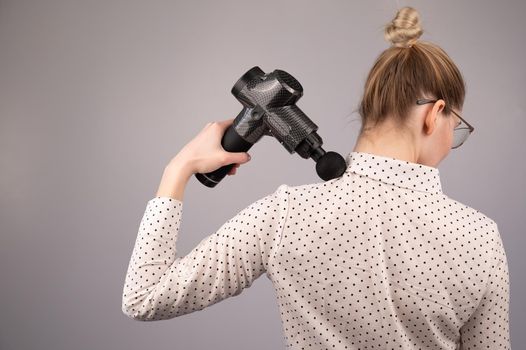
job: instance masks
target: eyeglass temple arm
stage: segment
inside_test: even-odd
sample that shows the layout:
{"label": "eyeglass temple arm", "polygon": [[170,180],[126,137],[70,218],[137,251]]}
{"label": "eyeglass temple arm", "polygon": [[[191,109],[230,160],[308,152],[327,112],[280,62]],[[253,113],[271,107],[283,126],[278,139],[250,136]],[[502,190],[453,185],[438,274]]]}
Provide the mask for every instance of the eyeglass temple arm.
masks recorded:
{"label": "eyeglass temple arm", "polygon": [[[419,105],[420,105],[437,102],[439,100],[433,99],[420,99],[415,102]],[[457,116],[469,127],[471,133],[472,132],[474,131],[474,127],[470,124],[457,113],[451,109],[451,113],[452,112]]]}

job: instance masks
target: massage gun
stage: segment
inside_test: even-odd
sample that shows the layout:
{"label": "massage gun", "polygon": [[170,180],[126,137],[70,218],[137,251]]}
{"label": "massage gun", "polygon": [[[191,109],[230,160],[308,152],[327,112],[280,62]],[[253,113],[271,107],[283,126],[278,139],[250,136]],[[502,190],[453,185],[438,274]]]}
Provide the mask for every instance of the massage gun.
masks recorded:
{"label": "massage gun", "polygon": [[[316,163],[316,170],[319,177],[326,181],[341,176],[345,171],[347,166],[345,160],[340,154],[331,151],[327,152],[322,149],[323,140],[317,133],[318,126],[309,119],[306,114],[297,107],[296,103],[303,93],[303,88],[297,80],[285,71],[277,69],[270,73],[265,73],[257,65],[249,70],[236,82],[231,91],[234,96],[241,102],[243,108],[225,132],[221,141],[222,147],[229,152],[246,152],[265,135],[272,136],[278,140],[290,154],[297,153],[304,159],[312,158]],[[214,187],[226,176],[235,164],[228,164],[208,173],[196,173],[195,175],[200,182],[209,187]]]}

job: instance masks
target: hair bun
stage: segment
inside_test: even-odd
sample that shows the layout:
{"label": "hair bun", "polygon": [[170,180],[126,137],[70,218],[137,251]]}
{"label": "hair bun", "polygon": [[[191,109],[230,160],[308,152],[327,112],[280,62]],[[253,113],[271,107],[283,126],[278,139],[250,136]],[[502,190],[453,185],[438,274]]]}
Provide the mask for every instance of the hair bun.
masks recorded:
{"label": "hair bun", "polygon": [[385,31],[384,35],[386,40],[392,43],[393,46],[402,47],[411,47],[416,42],[423,32],[421,25],[419,14],[413,7],[405,7],[400,9],[399,9],[394,19],[385,26]]}

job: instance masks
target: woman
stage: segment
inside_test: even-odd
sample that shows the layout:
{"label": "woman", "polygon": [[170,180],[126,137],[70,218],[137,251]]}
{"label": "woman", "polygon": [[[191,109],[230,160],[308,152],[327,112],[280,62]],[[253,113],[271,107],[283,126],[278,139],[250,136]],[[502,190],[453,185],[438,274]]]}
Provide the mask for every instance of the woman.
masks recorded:
{"label": "woman", "polygon": [[496,223],[480,212],[443,194],[437,166],[452,148],[460,147],[474,128],[460,116],[465,96],[465,84],[457,67],[445,52],[436,45],[418,40],[423,31],[415,8],[401,8],[385,30],[385,36],[393,45],[381,53],[368,75],[359,109],[363,124],[355,148],[347,157],[348,168],[341,177],[326,182],[294,186],[282,185],[273,193],[253,203],[224,224],[216,233],[205,238],[185,257],[176,256],[176,241],[181,221],[184,187],[194,173],[205,173],[230,163],[243,164],[249,160],[248,153],[228,153],[220,145],[221,136],[234,119],[210,123],[166,165],[155,199],[149,201],[142,220],[125,281],[122,311],[131,318],[144,321],[168,319],[199,310],[239,293],[265,272],[276,290],[287,346],[299,349],[425,349],[509,349],[509,286],[507,258]]}

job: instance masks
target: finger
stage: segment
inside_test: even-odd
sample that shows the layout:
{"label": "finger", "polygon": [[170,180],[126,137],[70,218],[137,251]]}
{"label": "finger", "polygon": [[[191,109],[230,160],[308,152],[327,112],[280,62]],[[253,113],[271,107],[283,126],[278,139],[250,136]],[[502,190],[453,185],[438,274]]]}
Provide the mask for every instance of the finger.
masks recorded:
{"label": "finger", "polygon": [[228,119],[227,119],[215,122],[222,128],[225,129],[232,124],[235,119],[236,118],[230,118]]}
{"label": "finger", "polygon": [[237,164],[243,164],[249,161],[250,159],[250,155],[246,152],[227,152],[227,160],[228,164],[236,163]]}

